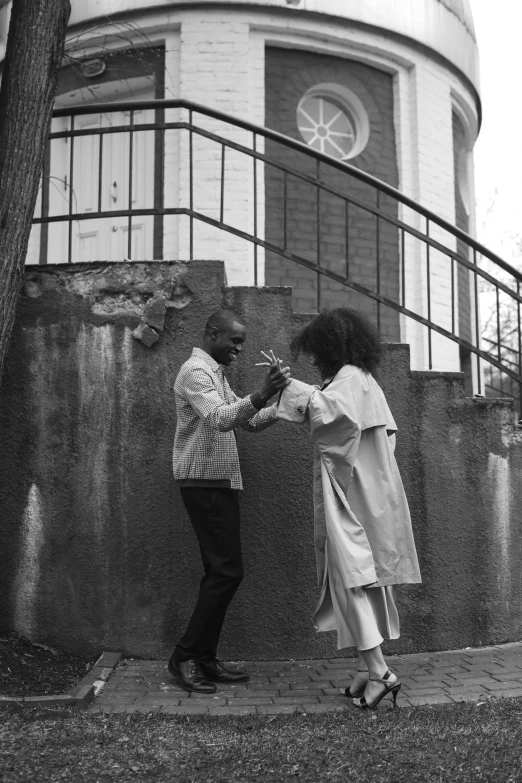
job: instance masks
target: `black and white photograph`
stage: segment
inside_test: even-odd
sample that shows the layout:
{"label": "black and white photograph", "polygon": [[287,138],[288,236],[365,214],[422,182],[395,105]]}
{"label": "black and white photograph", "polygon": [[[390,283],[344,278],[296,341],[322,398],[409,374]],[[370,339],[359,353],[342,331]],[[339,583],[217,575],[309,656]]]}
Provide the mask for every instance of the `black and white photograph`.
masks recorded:
{"label": "black and white photograph", "polygon": [[191,0],[0,0],[0,783],[142,783],[522,783],[522,109],[516,88],[522,71],[521,0]]}

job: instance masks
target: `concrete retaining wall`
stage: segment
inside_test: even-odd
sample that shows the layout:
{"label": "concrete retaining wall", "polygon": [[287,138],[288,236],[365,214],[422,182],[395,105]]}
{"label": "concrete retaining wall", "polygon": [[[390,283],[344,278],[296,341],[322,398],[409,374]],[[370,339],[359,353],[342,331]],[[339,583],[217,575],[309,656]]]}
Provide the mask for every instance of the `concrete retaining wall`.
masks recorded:
{"label": "concrete retaining wall", "polygon": [[[175,425],[172,385],[177,371],[199,337],[207,315],[225,301],[245,317],[249,329],[246,347],[232,382],[239,393],[254,391],[259,381],[258,350],[267,347],[287,356],[289,338],[307,316],[291,316],[291,289],[223,288],[223,265],[202,261],[189,264],[103,264],[32,268],[18,309],[17,322],[0,392],[0,430],[3,448],[0,469],[0,625],[67,650],[88,653],[112,648],[133,656],[158,657],[167,655],[189,618],[201,573],[198,548],[171,474],[171,448]],[[424,582],[422,586],[401,588],[402,638],[387,649],[404,652],[461,647],[520,639],[522,635],[522,530],[522,437],[511,425],[511,408],[508,402],[465,399],[462,374],[410,373],[408,347],[389,344],[380,377],[399,427],[398,458],[410,502]],[[246,578],[229,612],[221,648],[222,657],[236,659],[321,657],[334,654],[334,636],[315,633],[310,620],[318,595],[313,554],[310,445],[305,431],[282,423],[259,435],[238,434],[246,490],[242,502]],[[143,317],[156,324],[151,348],[131,335]],[[303,361],[293,367],[296,376],[313,382],[313,369]]]}

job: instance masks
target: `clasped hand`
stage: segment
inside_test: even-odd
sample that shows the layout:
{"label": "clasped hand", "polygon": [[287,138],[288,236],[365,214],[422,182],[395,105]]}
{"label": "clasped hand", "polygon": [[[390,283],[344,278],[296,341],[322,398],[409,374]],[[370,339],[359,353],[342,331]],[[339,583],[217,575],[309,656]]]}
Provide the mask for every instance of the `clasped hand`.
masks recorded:
{"label": "clasped hand", "polygon": [[263,385],[259,393],[268,400],[280,390],[287,386],[291,378],[290,367],[282,367],[282,360],[276,357],[271,349],[270,355],[261,350],[261,354],[268,360],[265,362],[257,363],[256,366],[264,366],[269,368],[266,374]]}

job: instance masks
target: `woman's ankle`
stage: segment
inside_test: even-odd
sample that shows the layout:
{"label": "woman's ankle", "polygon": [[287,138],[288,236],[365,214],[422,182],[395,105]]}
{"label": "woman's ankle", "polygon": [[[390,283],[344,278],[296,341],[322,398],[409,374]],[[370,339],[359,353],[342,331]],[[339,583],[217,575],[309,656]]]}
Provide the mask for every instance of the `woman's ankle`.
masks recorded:
{"label": "woman's ankle", "polygon": [[369,674],[369,678],[373,680],[381,680],[388,671],[388,667],[386,663],[378,664],[368,668]]}

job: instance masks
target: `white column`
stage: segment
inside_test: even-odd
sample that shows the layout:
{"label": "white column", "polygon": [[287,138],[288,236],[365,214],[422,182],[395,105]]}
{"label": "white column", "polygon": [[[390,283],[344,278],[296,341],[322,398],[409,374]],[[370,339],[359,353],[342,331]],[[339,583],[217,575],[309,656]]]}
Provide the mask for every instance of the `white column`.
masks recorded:
{"label": "white column", "polygon": [[[181,29],[180,96],[245,119],[250,119],[249,85],[251,76],[250,47],[250,27],[247,22],[235,21],[231,14],[207,10],[203,18],[199,12],[184,15]],[[219,259],[224,260],[228,284],[250,285],[254,282],[253,253],[250,242],[195,219],[193,238],[193,257],[201,259]],[[221,145],[194,133],[192,138],[193,162],[193,210],[218,221],[221,217]],[[243,231],[253,223],[252,191],[253,169],[252,158],[242,153],[225,148],[225,179],[223,207],[223,219],[226,224]],[[252,134],[225,123],[194,113],[194,124],[242,145],[252,148]],[[189,207],[190,185],[190,143],[188,131],[181,134],[180,192],[183,205]],[[189,221],[185,218],[180,225],[179,257],[186,260],[190,254]],[[188,120],[188,112],[182,112],[182,117]]]}
{"label": "white column", "polygon": [[[412,126],[414,162],[414,197],[424,206],[453,225],[455,220],[454,173],[451,87],[442,68],[425,58],[418,61],[412,74],[413,98],[410,115]],[[451,306],[451,261],[447,255],[430,249],[430,287],[431,321],[450,331],[452,327]],[[406,280],[407,296],[406,307],[428,318],[428,288],[426,244],[410,237],[406,243]],[[403,318],[401,339],[411,344],[413,369],[429,369],[428,330],[408,318]],[[432,369],[442,371],[460,371],[460,364],[458,344],[432,331]],[[456,248],[454,236],[430,223],[430,236],[452,250]],[[426,229],[426,220],[418,216],[413,217],[408,210],[403,210],[406,221],[424,233]],[[458,327],[458,294],[455,268],[455,323]]]}

